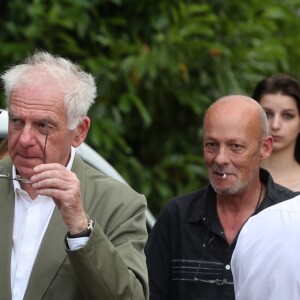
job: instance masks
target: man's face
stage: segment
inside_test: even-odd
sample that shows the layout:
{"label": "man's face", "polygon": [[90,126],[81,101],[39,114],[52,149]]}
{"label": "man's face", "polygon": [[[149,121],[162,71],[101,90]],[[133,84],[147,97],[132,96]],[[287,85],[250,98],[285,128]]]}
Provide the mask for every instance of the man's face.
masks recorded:
{"label": "man's face", "polygon": [[[15,89],[11,94],[9,103],[8,150],[14,164],[20,175],[25,178],[29,178],[33,173],[32,168],[44,162],[49,163],[54,162],[66,165],[68,161],[71,147],[75,133],[68,129],[67,118],[63,102],[63,94],[59,88],[49,82],[40,81],[39,84],[33,83],[28,86],[22,86]],[[44,151],[46,137],[48,134],[45,156]]]}
{"label": "man's face", "polygon": [[254,118],[250,111],[246,114],[232,108],[228,107],[223,102],[223,106],[218,106],[210,111],[205,118],[204,127],[204,157],[210,181],[217,194],[224,195],[229,195],[238,194],[250,186],[256,176],[258,176],[261,157],[261,130],[258,124],[259,122],[258,117]]}

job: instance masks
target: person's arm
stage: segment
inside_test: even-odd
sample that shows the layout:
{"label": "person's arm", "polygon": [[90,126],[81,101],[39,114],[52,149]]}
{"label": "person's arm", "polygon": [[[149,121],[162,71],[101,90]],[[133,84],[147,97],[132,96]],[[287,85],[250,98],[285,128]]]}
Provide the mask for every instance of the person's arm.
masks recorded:
{"label": "person's arm", "polygon": [[154,227],[151,232],[146,245],[145,250],[146,257],[148,270],[149,279],[150,297],[151,300],[164,300],[171,299],[171,276],[172,272],[171,265],[170,235],[168,217],[167,213],[163,212],[159,217],[156,222]]}
{"label": "person's arm", "polygon": [[[144,197],[132,191],[123,184],[112,181],[107,178],[100,180],[97,173],[84,169],[84,165],[77,164],[77,170],[81,168],[80,180],[84,182],[85,190],[82,196],[80,181],[75,173],[58,164],[42,164],[35,168],[36,174],[30,179],[34,181],[32,185],[40,195],[44,195],[52,197],[58,208],[71,236],[75,236],[86,230],[88,223],[88,216],[96,220],[95,228],[89,237],[85,246],[76,250],[67,250],[70,261],[77,276],[83,292],[87,299],[120,299],[142,300],[148,298],[148,285],[146,263],[143,251],[147,236],[145,213],[146,207],[146,201]],[[84,202],[88,202],[89,208],[84,207]],[[86,172],[89,173],[89,178],[85,177]]]}
{"label": "person's arm", "polygon": [[98,300],[99,299],[126,299],[139,300],[148,299],[148,288],[147,271],[145,265],[145,259],[143,249],[145,242],[145,226],[146,222],[145,217],[145,210],[146,206],[144,197],[139,196],[126,210],[123,214],[118,217],[118,224],[112,234],[108,238],[104,233],[97,222],[85,247],[74,251],[67,250],[69,259],[79,280],[79,283],[86,298]]}

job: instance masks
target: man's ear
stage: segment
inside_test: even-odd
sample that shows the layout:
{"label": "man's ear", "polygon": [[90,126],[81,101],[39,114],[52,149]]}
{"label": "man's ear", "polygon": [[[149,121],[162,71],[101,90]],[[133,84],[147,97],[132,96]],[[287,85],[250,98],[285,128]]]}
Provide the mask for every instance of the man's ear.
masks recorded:
{"label": "man's ear", "polygon": [[267,159],[271,154],[273,149],[273,137],[270,135],[268,135],[264,140],[262,144],[261,151],[261,160]]}
{"label": "man's ear", "polygon": [[75,148],[79,146],[85,139],[87,135],[90,125],[90,121],[89,117],[85,116],[86,117],[83,117],[79,125],[75,128],[74,133],[75,131],[72,145]]}

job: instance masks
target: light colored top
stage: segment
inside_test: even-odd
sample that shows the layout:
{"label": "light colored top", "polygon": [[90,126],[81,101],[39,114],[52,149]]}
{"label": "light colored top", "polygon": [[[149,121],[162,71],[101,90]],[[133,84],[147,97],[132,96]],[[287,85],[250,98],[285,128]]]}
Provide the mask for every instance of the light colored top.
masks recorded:
{"label": "light colored top", "polygon": [[232,257],[231,264],[234,280],[236,300],[300,300],[300,195],[289,200],[270,207],[250,218],[241,231]]}
{"label": "light colored top", "polygon": [[[55,206],[53,198],[39,195],[36,199],[32,200],[28,194],[28,193],[21,189],[20,183],[17,181],[13,181],[15,196],[15,205],[13,231],[13,243],[11,261],[11,278],[12,300],[19,300],[23,299],[28,283],[29,279],[42,239],[47,228]],[[66,168],[71,171],[76,149],[72,148],[71,153],[71,158]],[[16,175],[16,170],[13,165],[12,173],[14,178]]]}

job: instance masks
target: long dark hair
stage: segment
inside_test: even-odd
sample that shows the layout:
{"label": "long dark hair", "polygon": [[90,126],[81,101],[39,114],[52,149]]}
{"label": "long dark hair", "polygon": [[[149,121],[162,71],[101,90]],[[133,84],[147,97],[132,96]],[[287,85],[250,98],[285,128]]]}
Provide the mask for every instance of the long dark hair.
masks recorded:
{"label": "long dark hair", "polygon": [[[273,94],[280,93],[291,97],[295,100],[298,110],[299,115],[300,113],[300,85],[298,80],[289,75],[285,74],[276,74],[269,77],[259,82],[258,83],[253,91],[252,98],[258,102],[260,102],[261,98],[267,94]],[[296,160],[300,165],[300,134],[299,132],[296,142],[294,154]]]}

